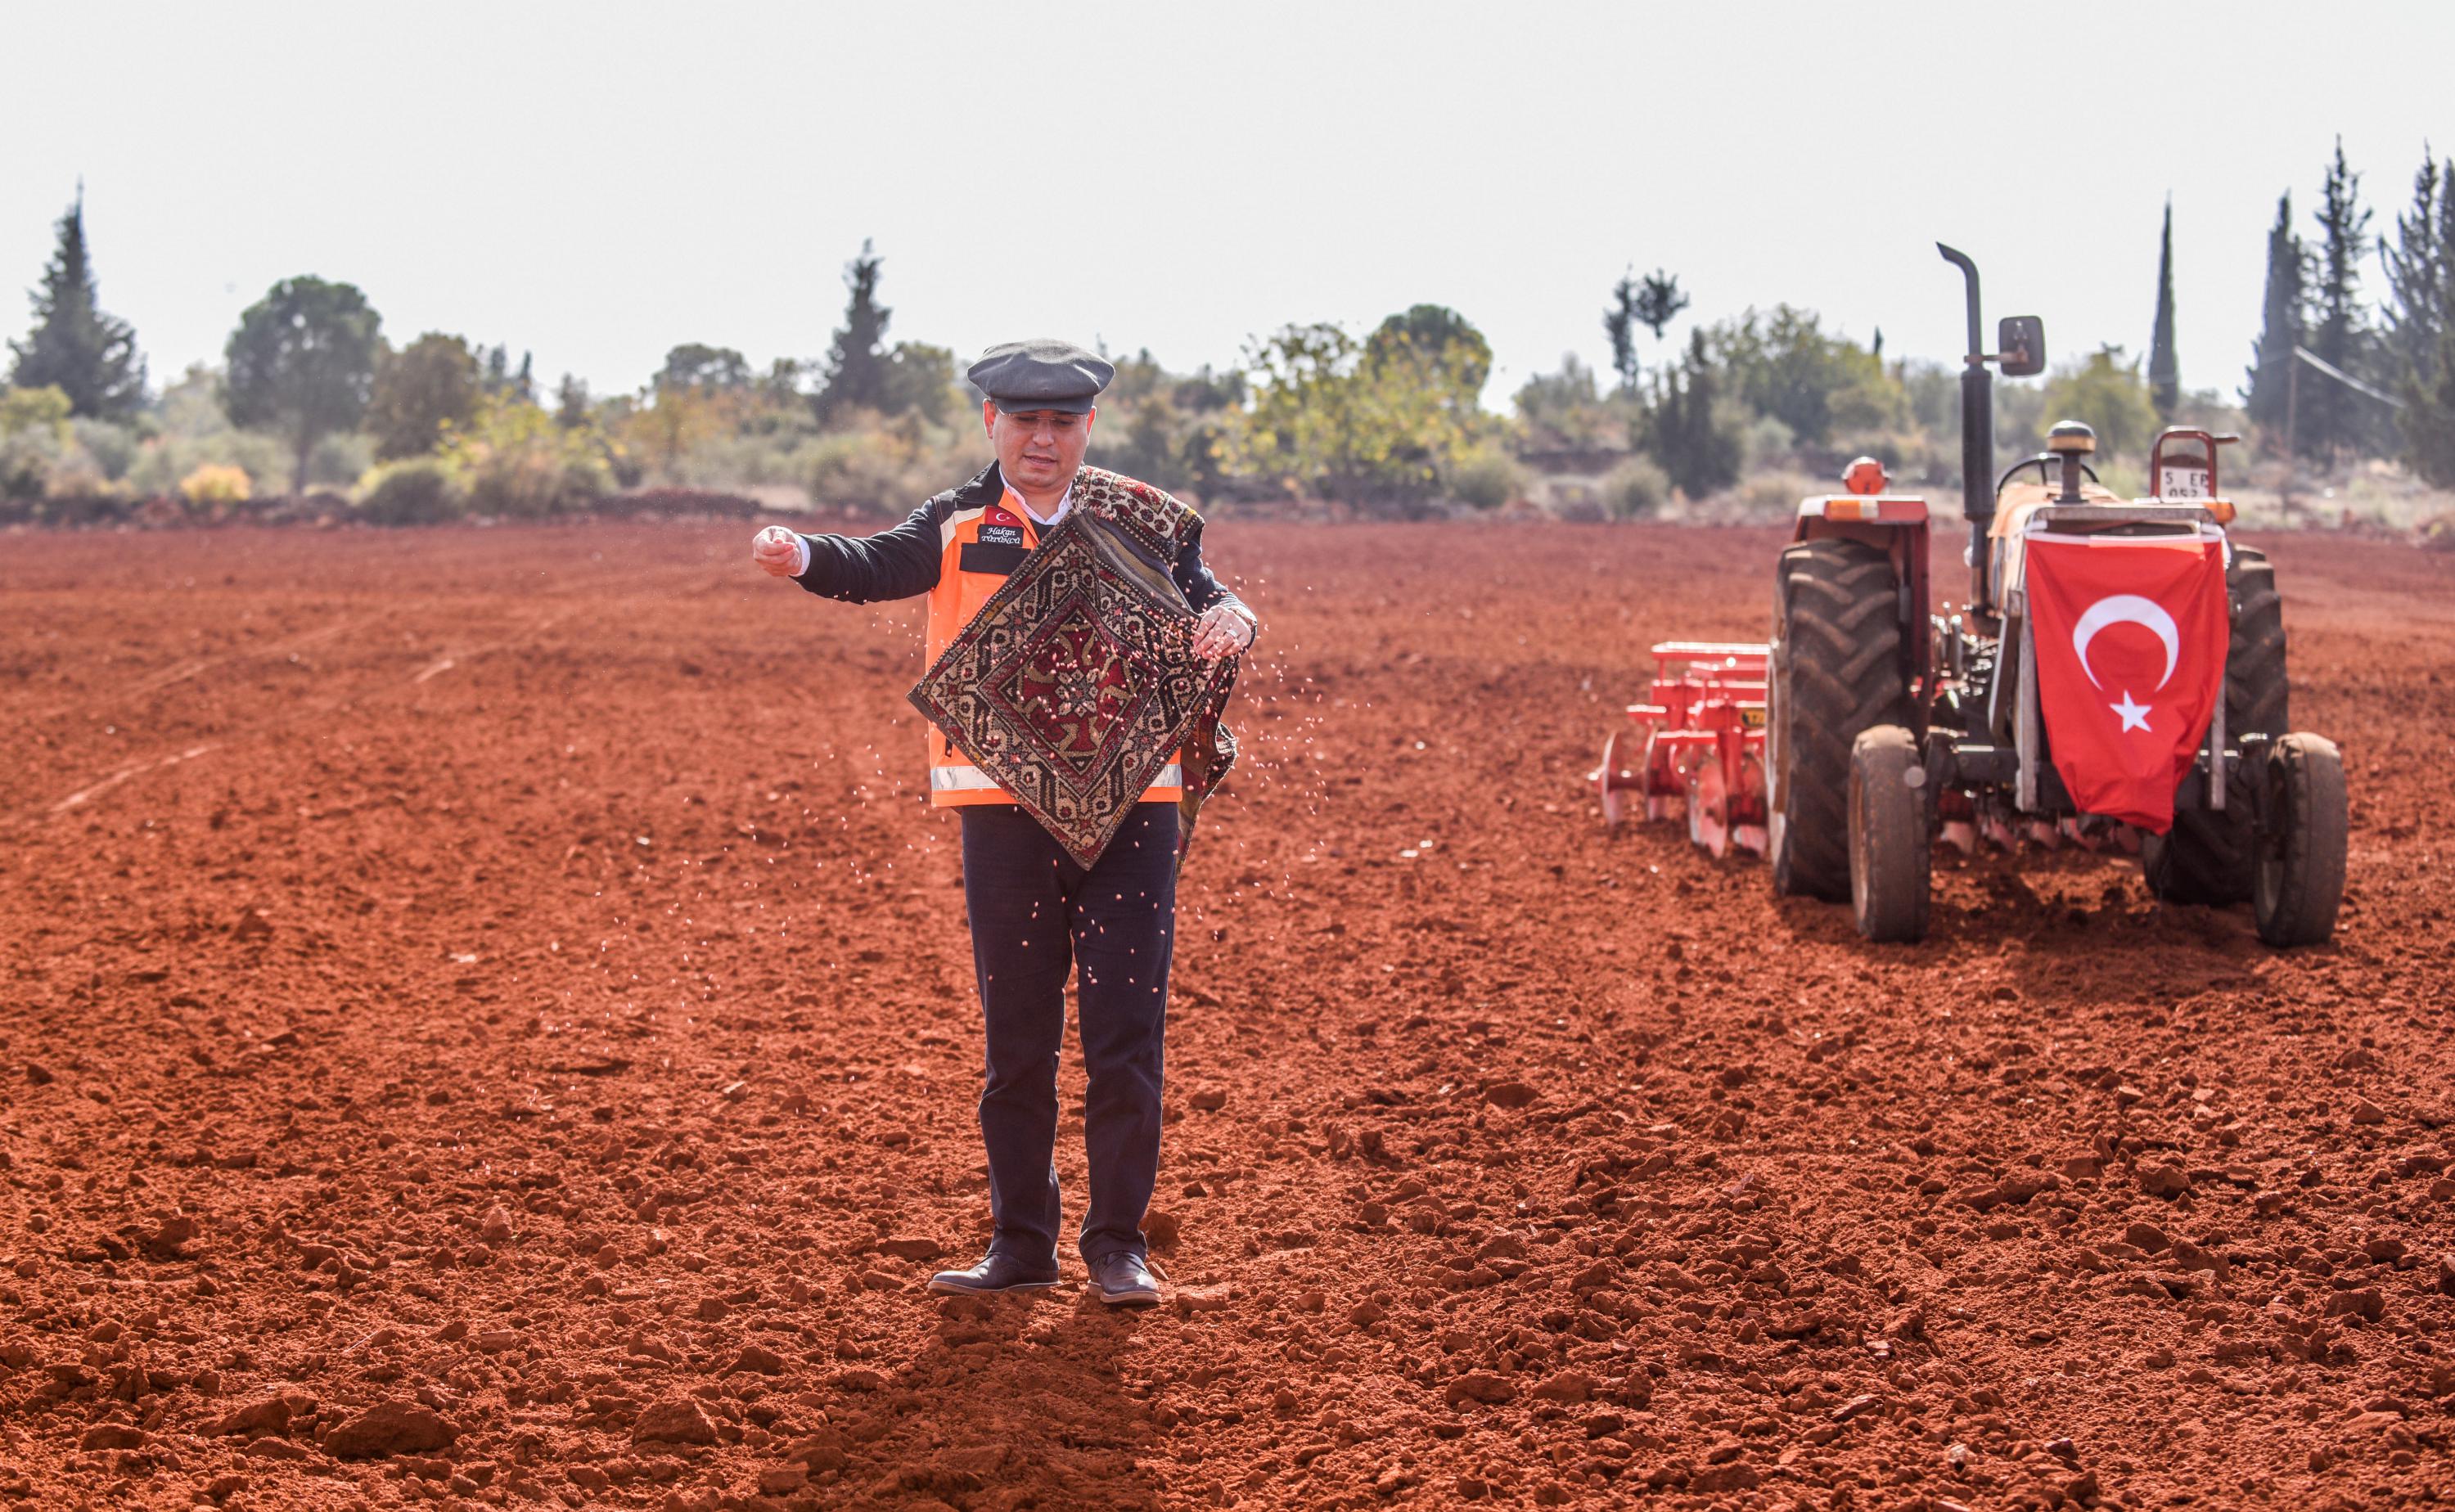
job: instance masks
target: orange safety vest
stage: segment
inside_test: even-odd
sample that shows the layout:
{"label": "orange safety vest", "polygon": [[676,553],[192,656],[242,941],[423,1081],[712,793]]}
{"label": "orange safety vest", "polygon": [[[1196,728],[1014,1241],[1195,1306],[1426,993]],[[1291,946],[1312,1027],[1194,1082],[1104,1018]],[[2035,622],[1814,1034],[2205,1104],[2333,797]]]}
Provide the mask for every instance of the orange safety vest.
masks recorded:
{"label": "orange safety vest", "polygon": [[[941,524],[942,560],[938,580],[927,595],[926,664],[934,667],[948,646],[1039,541],[1038,525],[1010,486],[997,505],[956,510]],[[935,725],[926,730],[932,806],[946,807],[1014,803],[1013,796],[954,747]],[[1139,801],[1177,803],[1183,796],[1184,755],[1180,749],[1162,769]]]}

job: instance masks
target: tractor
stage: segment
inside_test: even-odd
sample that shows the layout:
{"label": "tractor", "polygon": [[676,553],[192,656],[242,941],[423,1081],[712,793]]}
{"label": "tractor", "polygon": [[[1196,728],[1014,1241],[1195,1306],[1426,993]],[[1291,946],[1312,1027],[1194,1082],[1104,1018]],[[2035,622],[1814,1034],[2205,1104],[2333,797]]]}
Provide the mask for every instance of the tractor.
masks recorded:
{"label": "tractor", "polygon": [[[2043,323],[2026,315],[2001,320],[1994,353],[1983,351],[1978,271],[1967,255],[1938,244],[1963,276],[1969,343],[1961,381],[1963,514],[1969,528],[1967,602],[1929,611],[1929,514],[1923,500],[1869,490],[1805,502],[1776,568],[1773,637],[1766,661],[1762,800],[1765,847],[1777,892],[1851,903],[1859,932],[1871,941],[1917,941],[1927,933],[1933,846],[2068,842],[2137,853],[2156,897],[2194,904],[2252,903],[2258,935],[2275,948],[2323,943],[2332,936],[2344,883],[2349,808],[2341,756],[2329,739],[2291,730],[2281,601],[2266,555],[2228,539],[2234,510],[2220,487],[2219,452],[2236,437],[2179,427],[2160,433],[2150,455],[2151,497],[2123,500],[2098,485],[2090,428],[2068,421],[2053,427],[2045,452],[1995,474],[1991,366],[2009,379],[2044,370]],[[2125,590],[2120,575],[2150,575],[2159,588]]]}

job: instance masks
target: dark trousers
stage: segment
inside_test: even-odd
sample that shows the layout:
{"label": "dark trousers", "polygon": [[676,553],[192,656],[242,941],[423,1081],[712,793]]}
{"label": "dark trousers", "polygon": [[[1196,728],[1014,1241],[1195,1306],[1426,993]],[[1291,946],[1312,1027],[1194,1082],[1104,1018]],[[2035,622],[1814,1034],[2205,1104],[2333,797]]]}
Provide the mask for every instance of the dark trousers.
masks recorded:
{"label": "dark trousers", "polygon": [[1087,1077],[1084,1121],[1090,1190],[1078,1247],[1086,1262],[1122,1251],[1146,1253],[1141,1222],[1155,1185],[1161,1139],[1164,1010],[1172,946],[1177,812],[1173,804],[1144,801],[1086,874],[1027,813],[1010,804],[963,808],[964,880],[985,1025],[986,1077],[979,1110],[989,1167],[995,1251],[1035,1265],[1054,1265],[1061,1201],[1052,1156],[1059,1115],[1056,1079],[1065,1024],[1065,987],[1070,969],[1079,966],[1077,1023]]}

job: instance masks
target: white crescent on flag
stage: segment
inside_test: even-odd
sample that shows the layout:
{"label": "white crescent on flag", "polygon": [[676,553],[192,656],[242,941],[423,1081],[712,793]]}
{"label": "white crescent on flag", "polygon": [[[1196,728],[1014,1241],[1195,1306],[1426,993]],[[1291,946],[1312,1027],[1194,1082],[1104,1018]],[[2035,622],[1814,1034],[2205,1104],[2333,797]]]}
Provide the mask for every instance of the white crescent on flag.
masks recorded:
{"label": "white crescent on flag", "polygon": [[2139,595],[2113,595],[2099,599],[2085,610],[2073,626],[2071,638],[2076,655],[2095,687],[2103,687],[2088,661],[2088,648],[2097,633],[2119,623],[2136,623],[2157,635],[2162,643],[2166,660],[2164,672],[2156,688],[2161,691],[2172,677],[2180,657],[2180,631],[2172,615],[2155,600]]}

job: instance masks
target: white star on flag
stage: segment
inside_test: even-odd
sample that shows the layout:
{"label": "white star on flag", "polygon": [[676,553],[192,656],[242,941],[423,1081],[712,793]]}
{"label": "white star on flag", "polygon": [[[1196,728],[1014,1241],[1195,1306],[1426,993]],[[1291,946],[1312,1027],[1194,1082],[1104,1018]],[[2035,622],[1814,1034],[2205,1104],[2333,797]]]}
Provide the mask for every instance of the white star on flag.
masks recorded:
{"label": "white star on flag", "polygon": [[2121,718],[2120,733],[2137,729],[2144,732],[2149,730],[2146,716],[2151,707],[2136,703],[2126,688],[2123,692],[2121,702],[2107,706]]}

